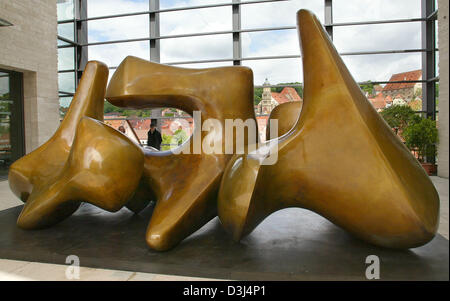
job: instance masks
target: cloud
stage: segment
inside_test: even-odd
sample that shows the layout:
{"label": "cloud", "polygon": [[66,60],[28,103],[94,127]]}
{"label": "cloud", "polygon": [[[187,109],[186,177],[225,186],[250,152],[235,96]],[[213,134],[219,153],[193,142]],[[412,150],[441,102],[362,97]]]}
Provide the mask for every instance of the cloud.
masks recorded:
{"label": "cloud", "polygon": [[[340,27],[334,29],[334,41],[338,51],[343,52],[421,48],[420,22],[410,23]],[[333,14],[334,22],[411,18],[420,17],[420,0],[379,0],[375,1],[363,0],[333,0]],[[194,37],[161,40],[161,63],[171,62],[210,59],[232,59],[232,34]],[[282,2],[245,5],[241,7],[243,28],[254,28],[284,26],[292,26],[296,25],[295,12],[301,8],[311,9],[324,22],[324,0],[294,0]],[[170,35],[201,32],[231,30],[231,6],[201,9],[161,13],[161,35]],[[421,68],[420,53],[396,54],[342,56],[357,81],[379,81],[388,80],[393,73],[417,69]],[[279,30],[281,31],[246,33],[242,33],[243,57],[290,55],[300,55],[296,30]],[[89,21],[89,42],[149,37],[148,15],[143,15],[105,20]],[[302,81],[302,67],[300,59],[274,59],[257,61],[245,60],[243,64],[252,68],[255,76],[255,84],[260,85],[266,77],[272,83]],[[110,66],[117,66],[125,56],[133,55],[149,60],[149,41],[138,42],[96,46],[89,47],[89,59],[97,59],[105,62]],[[88,0],[88,13],[90,17],[96,16],[148,10],[148,0]],[[180,7],[228,2],[224,0],[161,0],[161,8]],[[198,67],[232,65],[231,61],[223,63],[197,64],[188,67]]]}
{"label": "cloud", "polygon": [[421,0],[373,0],[333,0],[333,20],[338,23],[343,22],[351,22],[373,20],[383,20],[409,18],[417,18],[421,16]]}

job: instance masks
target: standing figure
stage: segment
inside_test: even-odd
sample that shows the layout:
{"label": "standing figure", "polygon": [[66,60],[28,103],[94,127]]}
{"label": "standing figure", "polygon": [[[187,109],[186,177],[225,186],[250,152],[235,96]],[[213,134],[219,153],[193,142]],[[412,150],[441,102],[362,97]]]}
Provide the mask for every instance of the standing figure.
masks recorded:
{"label": "standing figure", "polygon": [[156,120],[153,119],[151,122],[150,129],[148,132],[148,136],[147,145],[153,147],[158,150],[160,150],[162,139],[160,132],[156,129]]}

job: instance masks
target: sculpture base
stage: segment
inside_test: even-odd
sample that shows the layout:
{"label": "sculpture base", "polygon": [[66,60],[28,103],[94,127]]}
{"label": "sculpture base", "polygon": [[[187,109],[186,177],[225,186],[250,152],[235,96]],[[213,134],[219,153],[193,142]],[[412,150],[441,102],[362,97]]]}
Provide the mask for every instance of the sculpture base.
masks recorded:
{"label": "sculpture base", "polygon": [[63,222],[49,229],[30,231],[21,230],[15,225],[22,206],[15,207],[0,212],[0,258],[63,264],[68,255],[78,255],[82,266],[98,268],[235,280],[365,280],[366,259],[367,255],[377,255],[380,259],[380,280],[449,280],[449,241],[440,235],[423,247],[405,251],[395,251],[374,247],[356,239],[318,215],[309,211],[295,208],[282,210],[270,216],[250,235],[238,243],[232,242],[222,228],[218,219],[214,219],[171,251],[159,252],[150,250],[145,243],[145,230],[153,209],[148,208],[136,216],[126,208],[116,213],[109,213],[88,204],[83,204],[75,214]]}

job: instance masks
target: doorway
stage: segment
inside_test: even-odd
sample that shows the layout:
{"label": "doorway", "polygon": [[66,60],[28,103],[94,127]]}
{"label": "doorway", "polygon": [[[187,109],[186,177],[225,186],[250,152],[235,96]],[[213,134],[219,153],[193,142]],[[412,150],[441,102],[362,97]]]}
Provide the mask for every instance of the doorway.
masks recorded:
{"label": "doorway", "polygon": [[25,154],[23,106],[23,74],[19,72],[0,70],[0,180],[3,180],[7,178],[9,166],[15,161]]}

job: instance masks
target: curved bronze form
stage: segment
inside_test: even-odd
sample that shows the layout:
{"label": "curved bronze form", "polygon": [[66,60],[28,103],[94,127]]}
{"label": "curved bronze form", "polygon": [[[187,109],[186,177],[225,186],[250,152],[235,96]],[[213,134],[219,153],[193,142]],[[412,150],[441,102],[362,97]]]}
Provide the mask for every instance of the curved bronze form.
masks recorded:
{"label": "curved bronze form", "polygon": [[[107,100],[116,106],[135,109],[161,107],[172,107],[180,109],[192,115],[194,111],[201,111],[202,120],[213,118],[224,124],[225,119],[253,119],[256,123],[253,106],[253,75],[251,69],[244,67],[227,67],[203,69],[189,69],[173,67],[150,62],[134,57],[127,57],[120,65],[111,79],[106,95]],[[154,194],[157,201],[146,235],[147,244],[152,248],[158,250],[170,249],[217,215],[217,193],[225,166],[232,155],[218,154],[194,154],[195,140],[183,146],[191,154],[180,154],[176,155],[171,152],[146,152],[143,182],[139,195]],[[207,133],[201,132],[201,142]],[[139,205],[139,199],[134,198],[133,202]],[[196,130],[200,130],[201,125],[195,124]],[[222,150],[226,144],[222,139]]]}
{"label": "curved bronze form", "polygon": [[[278,120],[278,138],[285,134],[289,132],[295,125],[300,114],[302,107],[302,102],[296,101],[294,102],[287,102],[279,105],[274,108],[270,113],[269,120]],[[266,140],[269,140],[275,137],[270,137],[270,122],[268,122],[266,129]]]}
{"label": "curved bronze form", "polygon": [[77,209],[81,201],[93,204],[105,210],[114,212],[119,210],[129,201],[137,187],[143,171],[144,157],[142,149],[123,134],[97,120],[85,117],[78,124],[77,131],[69,157],[62,171],[57,175],[56,179],[33,191],[25,205],[17,221],[18,226],[25,229],[34,229],[49,226],[64,219]]}
{"label": "curved bronze form", "polygon": [[309,209],[321,215],[360,238],[376,245],[393,248],[410,248],[422,245],[431,240],[436,233],[439,215],[439,197],[429,178],[416,160],[369,103],[347,69],[317,18],[310,11],[300,10],[297,15],[304,72],[304,100],[301,114],[293,129],[277,140],[278,160],[275,165],[261,165],[265,157],[259,154],[237,155],[229,162],[222,180],[218,200],[218,212],[220,220],[236,241],[251,232],[262,220],[275,211],[288,207],[300,207]]}
{"label": "curved bronze form", "polygon": [[73,141],[78,123],[83,116],[86,116],[100,120],[103,120],[104,97],[108,78],[108,69],[106,65],[97,61],[92,61],[87,64],[79,85],[68,111],[64,119],[55,134],[44,144],[32,152],[16,161],[10,166],[8,179],[10,187],[14,194],[25,203],[33,190],[37,190],[48,182],[60,172],[66,163]]}
{"label": "curved bronze form", "polygon": [[[194,137],[182,146],[183,153],[163,152],[146,152],[123,134],[102,123],[103,105],[109,68],[99,62],[89,62],[66,117],[53,137],[42,146],[14,163],[10,168],[9,181],[12,191],[26,203],[16,223],[25,230],[46,227],[62,220],[74,212],[81,202],[88,202],[109,211],[116,211],[125,206],[137,213],[142,210],[151,198],[158,200],[145,236],[148,245],[157,251],[170,249],[218,214],[223,225],[236,241],[253,230],[262,220],[275,211],[288,207],[302,207],[314,211],[357,236],[376,245],[395,248],[409,248],[419,246],[431,240],[436,233],[439,213],[439,197],[432,183],[417,161],[369,103],[348,71],[316,17],[305,9],[297,12],[304,71],[304,102],[279,105],[271,114],[271,118],[280,120],[279,129],[282,135],[268,142],[260,148],[278,150],[278,162],[267,166],[267,156],[257,151],[244,155],[223,154],[224,150],[235,149],[236,138],[218,140],[222,153],[205,153],[201,147],[208,133],[201,130],[201,124],[194,124],[201,143],[199,151]],[[106,92],[106,98],[116,106],[136,109],[168,106],[181,109],[191,114],[199,110],[203,119],[213,119],[223,126],[226,120],[250,120],[256,122],[253,107],[253,73],[248,67],[229,67],[202,69],[186,69],[161,65],[133,57],[127,57],[117,69]],[[249,148],[247,131],[244,138],[245,148]]]}

